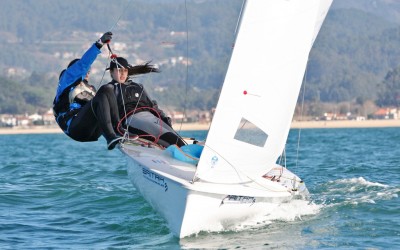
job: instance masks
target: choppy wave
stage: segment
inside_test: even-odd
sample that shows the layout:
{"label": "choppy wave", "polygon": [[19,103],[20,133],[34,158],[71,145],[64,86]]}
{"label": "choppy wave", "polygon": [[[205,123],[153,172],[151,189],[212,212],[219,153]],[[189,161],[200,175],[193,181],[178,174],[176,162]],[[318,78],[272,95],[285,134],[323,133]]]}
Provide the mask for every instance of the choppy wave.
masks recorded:
{"label": "choppy wave", "polygon": [[[76,143],[64,135],[26,135],[0,136],[0,230],[4,231],[0,240],[0,249],[184,249],[306,249],[314,248],[355,249],[400,249],[399,237],[400,219],[399,209],[400,199],[400,147],[398,147],[399,129],[343,129],[339,130],[307,130],[302,132],[302,147],[298,167],[295,173],[304,178],[311,195],[310,200],[295,200],[277,205],[274,211],[261,213],[239,225],[229,225],[216,232],[203,232],[180,240],[172,236],[165,221],[143,198],[129,181],[124,160],[119,151],[105,151],[105,141],[90,143]],[[296,149],[289,149],[285,152],[289,155]],[[293,158],[288,158],[289,165]]]}
{"label": "choppy wave", "polygon": [[321,192],[313,196],[319,196],[317,199],[321,202],[328,205],[343,205],[350,204],[371,203],[375,203],[380,200],[388,200],[398,198],[400,191],[400,187],[393,187],[389,185],[376,182],[369,181],[362,177],[356,177],[352,178],[346,179],[341,179],[333,181],[329,181],[325,184],[321,186]]}

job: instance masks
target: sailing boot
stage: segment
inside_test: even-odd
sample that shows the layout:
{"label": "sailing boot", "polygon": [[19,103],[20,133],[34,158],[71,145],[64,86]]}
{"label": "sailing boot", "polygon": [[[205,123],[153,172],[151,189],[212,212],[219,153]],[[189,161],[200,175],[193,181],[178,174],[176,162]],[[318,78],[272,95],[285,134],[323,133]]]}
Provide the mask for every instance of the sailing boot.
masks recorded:
{"label": "sailing boot", "polygon": [[119,137],[115,136],[115,137],[108,139],[107,140],[107,149],[109,150],[113,150],[117,144],[123,140],[123,137]]}

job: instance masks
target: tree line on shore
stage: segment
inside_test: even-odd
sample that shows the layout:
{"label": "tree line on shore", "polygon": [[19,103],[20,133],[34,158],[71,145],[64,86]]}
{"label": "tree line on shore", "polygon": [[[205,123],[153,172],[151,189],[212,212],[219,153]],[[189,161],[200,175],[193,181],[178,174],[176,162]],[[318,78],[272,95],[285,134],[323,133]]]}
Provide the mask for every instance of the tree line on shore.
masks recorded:
{"label": "tree line on shore", "polygon": [[[171,107],[209,110],[215,106],[229,61],[236,22],[242,1],[205,1],[193,2],[193,6],[189,6],[186,14],[182,5],[156,1],[145,1],[123,16],[115,33],[119,41],[136,41],[141,44],[140,49],[130,54],[134,59],[137,53],[142,58],[151,58],[155,64],[166,58],[189,55],[190,65],[178,65],[164,64],[163,73],[156,76],[149,86],[152,96],[163,104]],[[335,8],[330,11],[312,50],[305,78],[305,114],[314,116],[337,110],[346,110],[353,113],[366,114],[373,109],[382,106],[400,106],[400,45],[400,27],[397,23],[358,9]],[[0,12],[0,32],[6,39],[0,45],[0,69],[4,72],[0,78],[0,113],[30,113],[47,111],[51,106],[57,84],[58,73],[65,65],[64,61],[56,60],[52,55],[59,49],[65,52],[81,51],[83,42],[75,37],[69,45],[51,45],[43,40],[56,42],[70,39],[75,34],[85,34],[91,31],[103,31],[105,23],[99,23],[99,16],[110,16],[104,20],[110,28],[121,13],[121,6],[127,6],[129,1],[122,0],[115,4],[110,5],[108,1],[96,1],[96,11],[87,12],[93,3],[75,0],[71,2],[38,0],[40,1],[7,1]],[[173,30],[178,31],[188,31],[187,35],[171,42],[173,48],[157,46],[158,42],[166,40]],[[11,76],[6,73],[12,67],[25,69],[28,73]],[[91,41],[93,35],[89,38],[85,37],[83,41]],[[173,72],[168,70],[174,66]],[[17,15],[21,18],[12,18]]]}

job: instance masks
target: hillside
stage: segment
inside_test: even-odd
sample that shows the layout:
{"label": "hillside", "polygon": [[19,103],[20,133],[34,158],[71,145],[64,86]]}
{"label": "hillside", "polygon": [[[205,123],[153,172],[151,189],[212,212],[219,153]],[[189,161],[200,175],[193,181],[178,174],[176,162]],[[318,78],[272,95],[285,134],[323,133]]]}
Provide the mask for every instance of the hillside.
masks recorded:
{"label": "hillside", "polygon": [[333,102],[348,101],[358,98],[375,100],[376,96],[377,85],[381,82],[388,71],[392,68],[397,67],[400,63],[399,59],[400,53],[399,42],[399,26],[365,12],[353,9],[334,9],[329,14],[311,53],[309,67],[306,78],[309,83],[307,95],[307,100],[319,100],[323,102]]}
{"label": "hillside", "polygon": [[393,23],[400,24],[400,15],[399,11],[400,7],[400,1],[396,0],[334,0],[333,4],[331,9],[335,10],[336,9],[355,9],[360,10],[364,12],[369,13]]}
{"label": "hillside", "polygon": [[[128,57],[131,63],[139,63],[150,60],[160,66],[162,73],[141,80],[152,89],[152,95],[166,105],[191,108],[209,109],[214,106],[226,71],[234,38],[234,33],[242,1],[222,0],[217,1],[205,0],[182,1],[145,1],[117,0],[112,3],[104,0],[88,1],[71,0],[67,1],[25,0],[23,1],[4,1],[0,10],[0,35],[3,41],[0,46],[0,86],[13,86],[7,91],[0,91],[0,113],[29,112],[34,110],[50,108],[56,85],[58,74],[72,59],[79,56],[101,33],[111,29],[114,33],[113,48],[117,54]],[[383,96],[379,91],[388,92],[382,84],[389,71],[398,67],[400,55],[400,1],[380,0],[335,0],[312,50],[306,76],[306,101],[312,103],[356,102],[360,104],[370,101],[381,103],[378,99]],[[109,80],[108,74],[100,83],[107,61],[107,51],[94,65],[92,82],[98,85]]]}

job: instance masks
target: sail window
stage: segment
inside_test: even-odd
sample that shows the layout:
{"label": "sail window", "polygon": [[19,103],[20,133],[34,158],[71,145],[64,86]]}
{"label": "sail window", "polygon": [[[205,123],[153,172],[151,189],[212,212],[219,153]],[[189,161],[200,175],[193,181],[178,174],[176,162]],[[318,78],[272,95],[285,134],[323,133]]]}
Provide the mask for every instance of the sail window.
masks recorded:
{"label": "sail window", "polygon": [[268,137],[268,134],[267,134],[255,125],[249,121],[243,118],[242,118],[239,125],[234,137],[234,139],[256,146],[263,147],[265,144]]}

